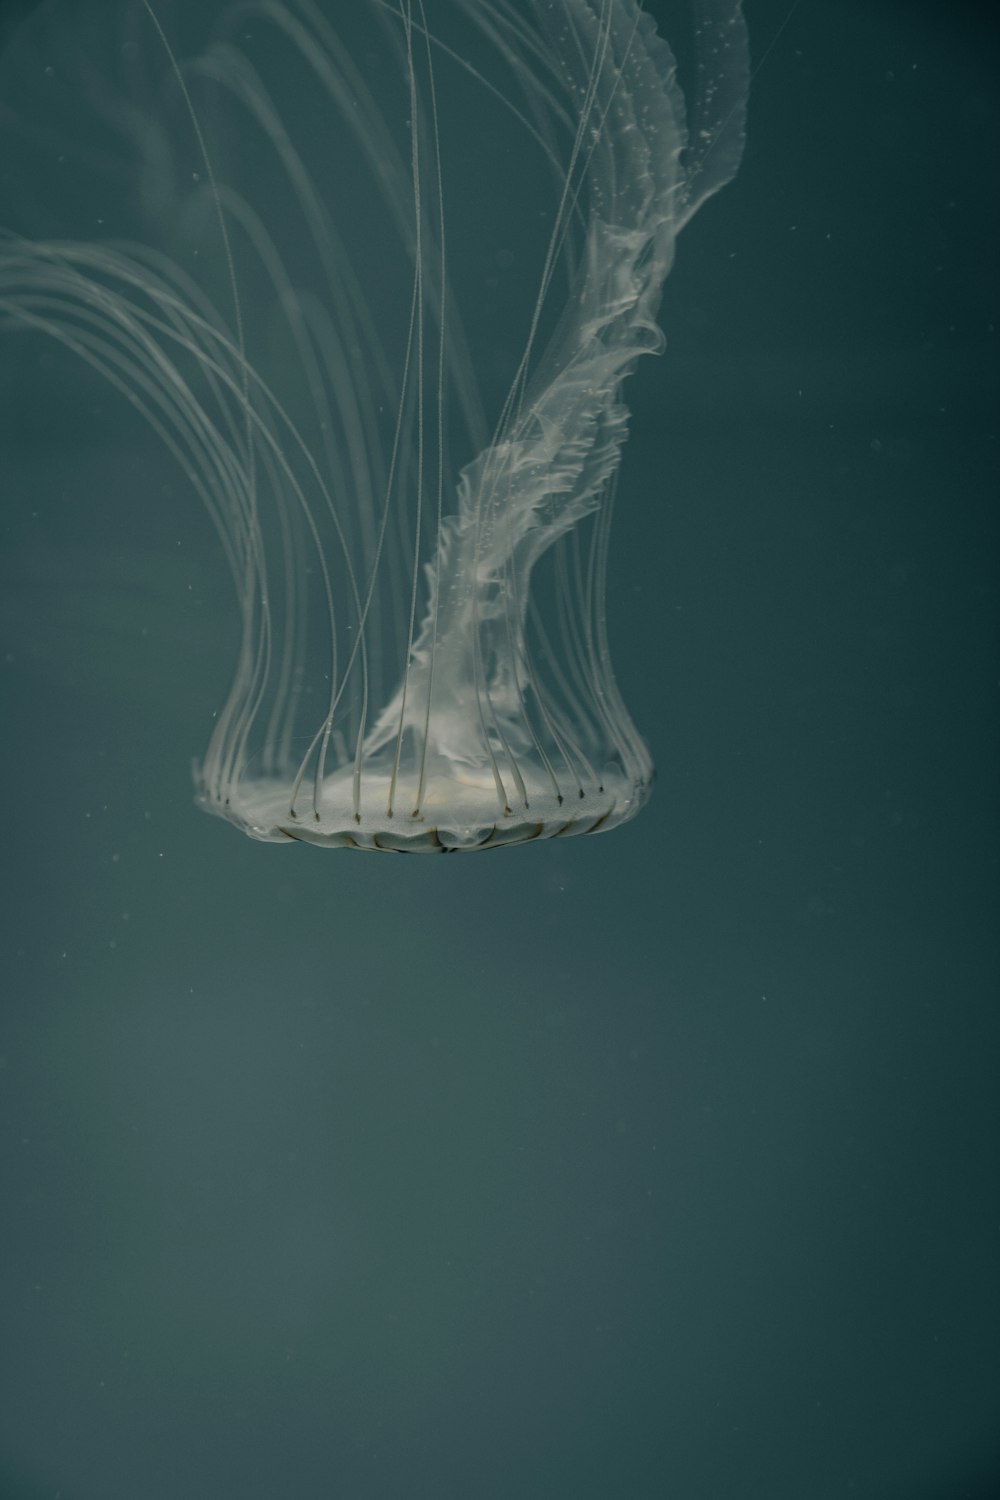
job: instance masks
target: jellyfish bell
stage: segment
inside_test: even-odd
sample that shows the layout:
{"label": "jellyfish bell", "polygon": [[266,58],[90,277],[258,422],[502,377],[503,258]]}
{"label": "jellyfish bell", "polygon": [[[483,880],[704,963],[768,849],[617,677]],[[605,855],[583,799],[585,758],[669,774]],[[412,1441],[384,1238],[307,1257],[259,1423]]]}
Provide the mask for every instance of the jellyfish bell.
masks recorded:
{"label": "jellyfish bell", "polygon": [[652,762],[620,696],[611,666],[604,602],[610,523],[628,420],[623,389],[640,356],[663,348],[656,315],[679,229],[739,164],[747,84],[746,41],[737,0],[705,0],[693,9],[686,100],[671,48],[634,0],[369,0],[347,8],[312,0],[114,0],[95,9],[50,0],[24,28],[0,65],[0,98],[12,143],[0,172],[0,321],[6,350],[53,338],[136,410],[211,517],[235,588],[241,631],[236,673],[197,772],[198,801],[257,839],[415,852],[484,848],[609,829],[631,818],[649,795]]}

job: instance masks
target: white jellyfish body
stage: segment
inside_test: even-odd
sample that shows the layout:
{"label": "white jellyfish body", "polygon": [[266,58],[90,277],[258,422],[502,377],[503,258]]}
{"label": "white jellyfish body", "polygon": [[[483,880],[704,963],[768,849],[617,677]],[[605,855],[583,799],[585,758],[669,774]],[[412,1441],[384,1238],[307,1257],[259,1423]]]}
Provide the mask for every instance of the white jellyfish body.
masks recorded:
{"label": "white jellyfish body", "polygon": [[0,316],[5,354],[33,333],[58,339],[139,410],[205,507],[224,547],[240,610],[241,641],[234,681],[198,770],[199,801],[259,839],[409,851],[471,849],[611,828],[633,816],[650,790],[651,760],[614,683],[605,625],[604,590],[611,509],[627,424],[622,388],[639,355],[662,348],[657,312],[677,233],[701,202],[734,174],[742,147],[747,81],[746,38],[737,2],[710,0],[695,7],[684,101],[671,49],[633,0],[359,0],[349,10],[305,0],[258,0],[222,5],[115,0],[89,16],[55,1],[23,31],[0,73],[0,98],[15,126],[0,210]]}

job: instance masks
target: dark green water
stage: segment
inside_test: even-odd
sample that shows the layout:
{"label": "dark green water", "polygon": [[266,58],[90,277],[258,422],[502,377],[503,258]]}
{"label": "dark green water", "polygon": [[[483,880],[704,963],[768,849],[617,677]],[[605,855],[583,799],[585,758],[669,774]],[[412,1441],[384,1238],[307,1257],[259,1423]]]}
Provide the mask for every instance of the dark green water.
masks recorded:
{"label": "dark green water", "polygon": [[[663,308],[668,354],[632,381],[633,420],[613,541],[610,625],[622,692],[653,747],[660,779],[650,808],[616,834],[456,860],[391,860],[252,844],[191,806],[189,771],[227,681],[234,622],[201,514],[151,482],[139,436],[98,452],[78,410],[65,437],[17,400],[17,369],[1,360],[3,821],[0,971],[0,1500],[305,1500],[983,1500],[998,1492],[997,718],[996,25],[973,6],[803,0],[754,79],[747,154],[739,178],[685,230]],[[759,57],[786,17],[778,0],[747,0]]]}

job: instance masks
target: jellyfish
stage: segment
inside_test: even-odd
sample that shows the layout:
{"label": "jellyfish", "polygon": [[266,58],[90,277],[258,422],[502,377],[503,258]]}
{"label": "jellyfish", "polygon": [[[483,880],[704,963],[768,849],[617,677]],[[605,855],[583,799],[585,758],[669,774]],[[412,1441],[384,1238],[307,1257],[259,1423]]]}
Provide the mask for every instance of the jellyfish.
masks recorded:
{"label": "jellyfish", "polygon": [[0,70],[5,153],[0,172],[0,315],[5,357],[28,363],[37,344],[51,339],[137,413],[212,523],[234,587],[240,637],[233,681],[196,771],[197,801],[258,840],[408,852],[470,850],[608,830],[634,816],[651,789],[651,757],[624,704],[612,669],[605,604],[610,529],[628,420],[624,388],[640,357],[663,349],[657,314],[678,231],[735,172],[742,150],[748,70],[739,0],[670,5],[686,28],[674,51],[636,0],[226,0],[111,0],[89,8],[48,0],[8,45]]}

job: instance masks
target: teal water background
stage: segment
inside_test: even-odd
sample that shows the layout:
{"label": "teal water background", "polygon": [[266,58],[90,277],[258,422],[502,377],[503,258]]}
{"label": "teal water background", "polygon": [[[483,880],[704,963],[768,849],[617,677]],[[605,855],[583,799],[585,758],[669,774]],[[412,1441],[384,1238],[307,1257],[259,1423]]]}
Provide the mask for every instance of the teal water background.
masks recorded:
{"label": "teal water background", "polygon": [[223,575],[194,501],[164,491],[143,445],[89,443],[90,413],[0,415],[3,837],[0,984],[0,1500],[300,1500],[508,1500],[983,1500],[999,1490],[997,1250],[997,25],[974,6],[804,0],[790,17],[776,0],[747,0],[758,70],[742,173],[684,232],[663,307],[669,349],[631,382],[632,424],[613,539],[609,626],[623,694],[654,750],[659,780],[650,808],[616,834],[460,859],[384,859],[251,844],[192,806],[189,770],[227,683],[235,631]]}

